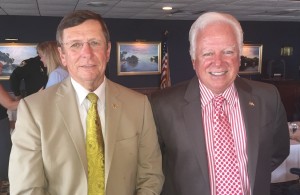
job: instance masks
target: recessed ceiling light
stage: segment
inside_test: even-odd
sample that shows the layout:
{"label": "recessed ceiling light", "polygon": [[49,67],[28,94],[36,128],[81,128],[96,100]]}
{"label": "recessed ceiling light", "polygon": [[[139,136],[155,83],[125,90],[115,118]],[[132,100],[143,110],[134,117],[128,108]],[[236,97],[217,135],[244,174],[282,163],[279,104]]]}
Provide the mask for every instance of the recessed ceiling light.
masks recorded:
{"label": "recessed ceiling light", "polygon": [[16,38],[5,38],[6,41],[18,41],[18,39]]}
{"label": "recessed ceiling light", "polygon": [[172,10],[172,7],[168,6],[166,6],[161,9],[165,10],[169,11],[167,10]]}
{"label": "recessed ceiling light", "polygon": [[107,4],[103,2],[96,1],[92,1],[87,3],[88,6],[99,7],[107,6]]}

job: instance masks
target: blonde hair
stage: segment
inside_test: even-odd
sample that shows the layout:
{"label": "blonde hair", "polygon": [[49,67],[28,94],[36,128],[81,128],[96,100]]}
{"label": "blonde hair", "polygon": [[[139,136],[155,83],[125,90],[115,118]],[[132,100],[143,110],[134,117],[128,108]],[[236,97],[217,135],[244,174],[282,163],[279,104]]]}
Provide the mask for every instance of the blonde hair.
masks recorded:
{"label": "blonde hair", "polygon": [[40,42],[37,46],[37,49],[38,53],[43,55],[45,58],[45,64],[43,64],[47,67],[47,71],[48,75],[58,67],[60,67],[59,66],[63,68],[58,49],[58,45],[56,41],[46,41],[41,43]]}

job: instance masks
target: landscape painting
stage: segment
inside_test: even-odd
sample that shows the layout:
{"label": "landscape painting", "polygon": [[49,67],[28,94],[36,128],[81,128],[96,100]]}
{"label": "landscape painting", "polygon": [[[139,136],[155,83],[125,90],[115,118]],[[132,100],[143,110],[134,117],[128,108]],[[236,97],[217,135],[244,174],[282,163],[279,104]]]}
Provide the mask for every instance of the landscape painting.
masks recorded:
{"label": "landscape painting", "polygon": [[118,58],[117,56],[118,68],[118,75],[143,75],[160,74],[161,70],[161,42],[117,42],[117,50]]}
{"label": "landscape painting", "polygon": [[263,45],[259,44],[244,44],[241,59],[241,65],[239,70],[239,74],[257,74],[261,73],[262,63],[262,57]]}
{"label": "landscape painting", "polygon": [[0,74],[0,79],[2,80],[9,79],[9,77],[15,68],[20,65],[23,60],[33,57],[37,56],[36,45],[37,44],[21,43],[0,43],[0,62],[4,65],[3,68],[2,74]]}

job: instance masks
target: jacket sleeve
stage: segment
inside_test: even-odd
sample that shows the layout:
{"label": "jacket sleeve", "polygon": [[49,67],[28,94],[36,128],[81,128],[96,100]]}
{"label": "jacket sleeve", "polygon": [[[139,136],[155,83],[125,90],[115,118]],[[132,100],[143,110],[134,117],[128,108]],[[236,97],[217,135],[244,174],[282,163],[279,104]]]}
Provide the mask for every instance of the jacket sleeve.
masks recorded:
{"label": "jacket sleeve", "polygon": [[137,188],[136,195],[159,195],[161,191],[164,180],[164,176],[162,172],[162,161],[160,149],[157,137],[156,127],[154,121],[152,112],[150,104],[147,97],[145,95],[145,107],[143,128],[139,143],[138,175],[137,182]]}
{"label": "jacket sleeve", "polygon": [[272,171],[276,169],[287,157],[289,154],[290,143],[289,140],[289,133],[285,109],[281,101],[280,95],[279,94],[277,90],[276,89],[277,95],[277,103],[276,118],[274,118],[274,130],[273,141],[272,154],[271,169]]}
{"label": "jacket sleeve", "polygon": [[13,145],[10,156],[9,170],[9,174],[10,184],[10,190],[11,194],[34,195],[48,195],[48,192],[45,190],[47,185],[46,178],[44,172],[40,134],[39,130],[35,123],[33,118],[25,101],[22,99],[18,107],[18,120],[16,123],[16,128],[12,135],[12,141]]}

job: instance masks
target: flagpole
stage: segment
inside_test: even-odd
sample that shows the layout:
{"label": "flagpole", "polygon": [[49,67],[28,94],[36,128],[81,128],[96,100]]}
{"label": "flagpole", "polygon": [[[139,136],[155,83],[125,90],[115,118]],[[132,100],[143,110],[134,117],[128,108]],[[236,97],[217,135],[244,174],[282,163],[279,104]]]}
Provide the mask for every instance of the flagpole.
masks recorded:
{"label": "flagpole", "polygon": [[171,86],[170,70],[169,63],[168,45],[167,39],[168,37],[168,32],[166,29],[163,34],[162,49],[162,54],[161,71],[161,81],[160,88],[163,89]]}

